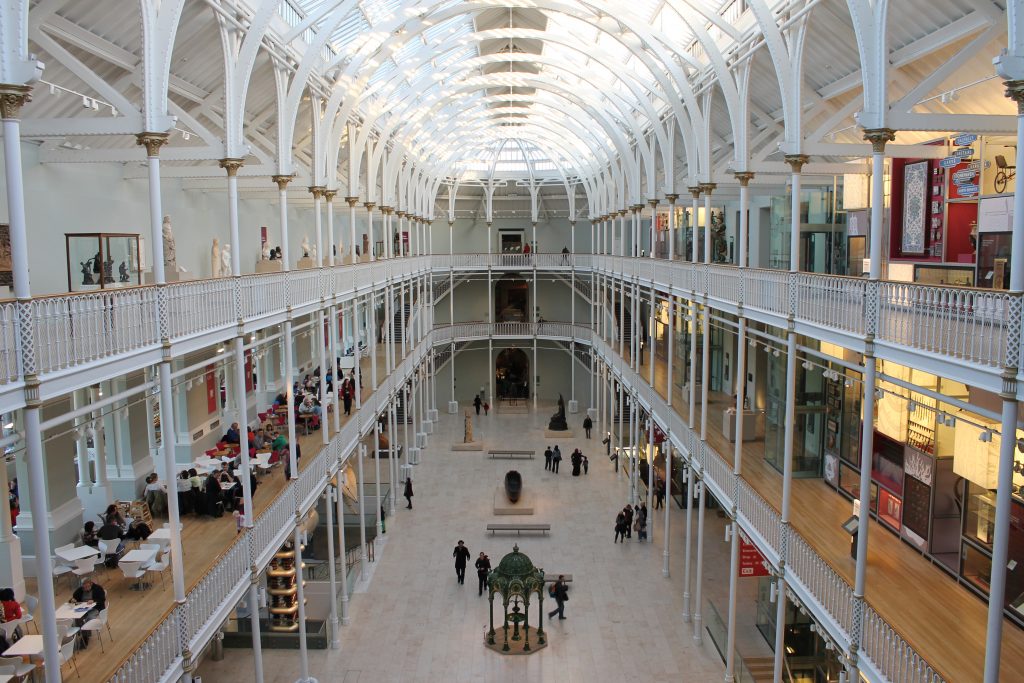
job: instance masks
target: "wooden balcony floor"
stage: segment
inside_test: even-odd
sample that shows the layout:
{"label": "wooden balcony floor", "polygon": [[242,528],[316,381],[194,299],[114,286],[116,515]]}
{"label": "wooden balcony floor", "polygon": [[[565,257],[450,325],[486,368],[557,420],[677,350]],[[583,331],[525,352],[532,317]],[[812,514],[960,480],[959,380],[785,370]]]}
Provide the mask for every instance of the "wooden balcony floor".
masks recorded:
{"label": "wooden balcony floor", "polygon": [[[876,521],[872,520],[868,537],[868,557],[865,598],[869,605],[950,683],[981,680],[984,666],[987,616],[987,603],[966,588],[956,583],[955,579]],[[854,585],[855,562],[850,555],[850,538],[840,525],[852,514],[852,503],[820,479],[796,479],[792,481],[791,526],[850,586]],[[742,469],[743,478],[778,512],[781,508],[782,475],[763,458],[763,441],[744,442]],[[1000,681],[1021,681],[1018,663],[1024,660],[1024,630],[1004,618]],[[722,412],[733,405],[733,398],[712,391],[709,396],[708,442],[729,464],[733,464],[735,446],[721,434]],[[655,359],[655,387],[661,398],[666,398],[667,362]],[[673,408],[685,419],[688,415],[687,397],[676,387],[673,394]],[[698,395],[695,423],[699,428],[700,408]],[[646,380],[649,371],[645,364],[640,373]]]}
{"label": "wooden balcony floor", "polygon": [[[105,589],[110,610],[109,624],[113,637],[113,642],[103,633],[104,654],[96,637],[92,638],[88,648],[77,652],[76,661],[83,681],[106,681],[167,616],[174,606],[171,570],[167,569],[163,588],[159,577],[152,575],[147,578],[152,588],[141,592],[130,590],[133,581],[126,579],[120,569],[111,570],[99,565],[93,579]],[[218,519],[189,515],[182,516],[183,527],[182,538],[186,595],[240,537],[236,534],[234,519],[228,514]],[[270,506],[286,488],[282,465],[259,479],[254,502],[257,517]],[[297,439],[303,455],[298,464],[301,472],[323,447],[321,431],[314,431],[303,437],[301,426],[297,426]],[[370,377],[371,360],[367,357],[361,360],[364,400],[373,393]],[[58,606],[70,598],[76,584],[65,579],[58,582],[56,596]],[[378,380],[384,377],[384,344],[378,344]],[[26,578],[26,591],[38,595],[36,579]],[[396,346],[396,363],[401,362],[401,344]],[[324,430],[333,426],[333,416],[324,421]],[[341,425],[348,421],[339,402]],[[161,524],[167,518],[157,518],[154,523]]]}

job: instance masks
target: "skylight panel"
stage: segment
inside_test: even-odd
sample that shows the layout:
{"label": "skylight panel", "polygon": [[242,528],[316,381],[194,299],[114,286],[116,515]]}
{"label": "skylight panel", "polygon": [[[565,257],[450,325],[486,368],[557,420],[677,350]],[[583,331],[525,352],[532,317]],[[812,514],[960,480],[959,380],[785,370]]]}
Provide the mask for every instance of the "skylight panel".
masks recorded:
{"label": "skylight panel", "polygon": [[403,0],[364,0],[360,4],[362,10],[370,24],[375,27],[388,20],[393,17],[404,4]]}
{"label": "skylight panel", "polygon": [[392,75],[397,69],[396,64],[391,60],[385,60],[368,81],[368,86],[373,86]]}
{"label": "skylight panel", "polygon": [[352,45],[356,38],[370,31],[371,27],[361,12],[357,11],[353,11],[340,23],[332,35],[331,42],[338,52],[346,51]]}

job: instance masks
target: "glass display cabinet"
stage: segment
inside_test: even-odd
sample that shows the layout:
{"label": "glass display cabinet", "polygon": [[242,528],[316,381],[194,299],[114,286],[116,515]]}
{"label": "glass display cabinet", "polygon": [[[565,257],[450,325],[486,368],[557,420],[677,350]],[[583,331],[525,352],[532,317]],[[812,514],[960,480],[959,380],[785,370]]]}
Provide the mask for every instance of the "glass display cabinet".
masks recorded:
{"label": "glass display cabinet", "polygon": [[141,285],[141,272],[139,235],[123,233],[65,233],[66,241],[68,291],[74,292],[135,286]]}

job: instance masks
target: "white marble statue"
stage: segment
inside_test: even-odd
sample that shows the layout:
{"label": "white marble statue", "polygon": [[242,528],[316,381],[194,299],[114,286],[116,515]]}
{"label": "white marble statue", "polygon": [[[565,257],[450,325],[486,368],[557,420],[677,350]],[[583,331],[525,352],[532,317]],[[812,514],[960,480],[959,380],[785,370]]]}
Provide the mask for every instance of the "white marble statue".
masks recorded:
{"label": "white marble statue", "polygon": [[310,257],[313,260],[314,264],[318,263],[317,256],[317,249],[316,245],[311,246]]}
{"label": "white marble statue", "polygon": [[218,239],[214,237],[211,252],[211,277],[222,277],[221,267],[222,269],[221,250]]}
{"label": "white marble statue", "polygon": [[222,263],[221,268],[221,277],[227,277],[232,275],[232,265],[231,244],[225,244],[221,254],[221,259]]}
{"label": "white marble statue", "polygon": [[309,258],[311,251],[310,243],[308,237],[309,236],[304,236],[301,245],[303,252],[303,258]]}
{"label": "white marble statue", "polygon": [[263,243],[261,255],[262,260],[270,260],[271,250],[269,243]]}
{"label": "white marble statue", "polygon": [[176,251],[175,241],[173,235],[170,216],[164,215],[162,225],[162,236],[164,252],[164,265],[166,274],[177,274]]}

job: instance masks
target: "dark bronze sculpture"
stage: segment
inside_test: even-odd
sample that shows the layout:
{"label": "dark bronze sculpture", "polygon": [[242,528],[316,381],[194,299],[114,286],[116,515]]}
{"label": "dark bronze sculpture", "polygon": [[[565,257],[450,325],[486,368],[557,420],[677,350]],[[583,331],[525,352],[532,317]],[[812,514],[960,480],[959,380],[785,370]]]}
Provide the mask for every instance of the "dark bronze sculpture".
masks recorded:
{"label": "dark bronze sculpture", "polygon": [[516,503],[520,497],[523,487],[522,478],[519,472],[513,470],[506,473],[504,481],[505,491],[508,498],[512,503]]}
{"label": "dark bronze sculpture", "polygon": [[548,429],[552,431],[567,431],[568,427],[565,415],[565,408],[564,399],[560,393],[558,401],[558,410],[551,418],[549,422]]}

